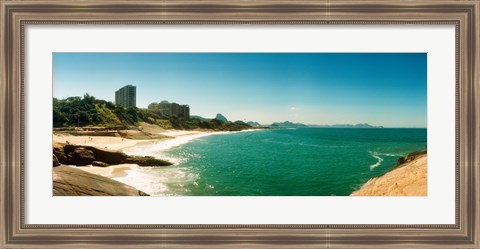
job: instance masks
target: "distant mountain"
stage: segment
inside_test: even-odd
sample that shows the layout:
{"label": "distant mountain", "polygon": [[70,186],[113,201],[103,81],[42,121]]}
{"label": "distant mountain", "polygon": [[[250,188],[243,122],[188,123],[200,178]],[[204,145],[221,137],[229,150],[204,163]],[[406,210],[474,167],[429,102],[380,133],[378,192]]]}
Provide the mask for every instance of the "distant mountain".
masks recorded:
{"label": "distant mountain", "polygon": [[225,123],[228,122],[228,119],[224,116],[222,114],[218,113],[215,118],[216,119],[220,121]]}
{"label": "distant mountain", "polygon": [[366,123],[362,123],[364,124],[357,124],[356,123],[355,128],[385,128],[382,126],[373,126]]}
{"label": "distant mountain", "polygon": [[373,126],[366,123],[360,123],[358,124],[343,124],[325,125],[310,125],[310,127],[314,127],[331,128],[385,128],[382,126]]}
{"label": "distant mountain", "polygon": [[218,113],[215,118],[206,118],[196,115],[190,115],[190,118],[193,119],[198,119],[202,121],[208,122],[212,120],[212,119],[216,119],[222,122],[223,123],[224,123],[228,122],[227,118],[221,114],[219,113]]}
{"label": "distant mountain", "polygon": [[257,122],[252,121],[248,121],[247,124],[254,127],[259,126],[260,126],[262,125]]}
{"label": "distant mountain", "polygon": [[329,125],[320,125],[314,124],[316,125],[309,125],[309,127],[320,128],[330,128],[333,126]]}
{"label": "distant mountain", "polygon": [[270,127],[277,128],[303,128],[308,127],[307,125],[299,123],[293,123],[289,121],[284,121],[286,122],[274,122],[274,123],[270,125]]}

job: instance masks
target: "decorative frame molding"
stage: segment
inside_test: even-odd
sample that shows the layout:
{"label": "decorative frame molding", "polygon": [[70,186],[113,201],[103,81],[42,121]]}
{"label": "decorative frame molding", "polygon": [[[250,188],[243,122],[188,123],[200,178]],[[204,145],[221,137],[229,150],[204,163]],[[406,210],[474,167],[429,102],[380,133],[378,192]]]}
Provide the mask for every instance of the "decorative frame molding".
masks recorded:
{"label": "decorative frame molding", "polygon": [[[88,0],[83,1],[65,0],[46,0],[32,1],[0,0],[0,89],[0,115],[1,119],[0,146],[0,248],[86,248],[112,247],[121,248],[198,248],[242,248],[246,247],[275,248],[403,248],[407,247],[424,248],[440,247],[445,248],[479,248],[480,210],[480,112],[480,81],[479,77],[480,53],[480,0],[428,0],[412,1],[350,0],[322,1],[304,0],[296,1],[274,0],[248,1],[192,0],[162,1]],[[362,25],[367,24],[453,24],[456,28],[456,221],[453,225],[121,225],[39,225],[25,224],[24,171],[24,100],[24,35],[26,26],[38,24],[112,24],[216,24],[302,24],[306,25],[319,24],[327,25],[344,24]]]}

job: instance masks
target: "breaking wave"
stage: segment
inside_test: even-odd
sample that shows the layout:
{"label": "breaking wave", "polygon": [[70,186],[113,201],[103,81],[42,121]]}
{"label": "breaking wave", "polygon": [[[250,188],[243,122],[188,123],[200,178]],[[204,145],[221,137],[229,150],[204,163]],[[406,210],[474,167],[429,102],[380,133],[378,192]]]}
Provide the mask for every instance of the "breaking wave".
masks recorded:
{"label": "breaking wave", "polygon": [[370,171],[371,171],[377,167],[380,166],[384,159],[380,157],[378,153],[376,152],[369,152],[371,156],[375,158],[376,160],[377,158],[377,162],[374,164],[370,165]]}

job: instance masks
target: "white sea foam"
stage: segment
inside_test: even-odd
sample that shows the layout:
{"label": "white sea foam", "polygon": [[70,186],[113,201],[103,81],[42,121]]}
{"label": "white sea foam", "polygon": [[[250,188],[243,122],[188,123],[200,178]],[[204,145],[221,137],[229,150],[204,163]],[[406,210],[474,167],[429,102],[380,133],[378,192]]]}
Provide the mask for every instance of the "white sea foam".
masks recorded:
{"label": "white sea foam", "polygon": [[184,195],[185,193],[191,191],[185,187],[185,185],[192,184],[197,181],[199,176],[188,168],[172,167],[142,167],[134,165],[128,171],[127,169],[128,175],[119,177],[112,177],[116,180],[134,187],[144,192],[154,196]]}
{"label": "white sea foam", "polygon": [[188,133],[184,135],[178,135],[179,133],[170,132],[169,135],[177,134],[178,136],[168,140],[162,141],[152,141],[141,144],[136,146],[123,149],[123,152],[130,155],[147,156],[151,156],[167,160],[170,159],[174,164],[181,163],[176,159],[172,158],[168,158],[161,152],[166,150],[186,144],[195,139],[213,135],[228,134],[242,132],[250,132],[256,130],[246,130],[242,131],[227,132],[229,131],[221,132],[206,132]]}
{"label": "white sea foam", "polygon": [[378,153],[374,152],[369,152],[371,156],[375,158],[376,160],[377,158],[377,162],[375,163],[376,164],[370,165],[370,171],[371,171],[377,167],[380,166],[384,159],[379,156]]}
{"label": "white sea foam", "polygon": [[397,157],[401,157],[405,155],[400,154],[384,153],[377,153],[377,155],[382,156]]}
{"label": "white sea foam", "polygon": [[132,147],[124,149],[123,151],[128,154],[132,155],[151,156],[152,152],[157,152],[166,150],[175,147],[185,144],[195,139],[207,136],[214,134],[215,133],[197,133],[199,134],[194,134],[179,136],[172,139],[167,140],[163,141],[153,141]]}

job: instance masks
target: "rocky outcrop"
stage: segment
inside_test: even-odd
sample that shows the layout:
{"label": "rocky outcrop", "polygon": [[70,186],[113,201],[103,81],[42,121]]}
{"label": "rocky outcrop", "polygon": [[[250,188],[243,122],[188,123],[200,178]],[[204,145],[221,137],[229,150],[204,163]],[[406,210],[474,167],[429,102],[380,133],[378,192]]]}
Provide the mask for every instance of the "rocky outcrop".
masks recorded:
{"label": "rocky outcrop", "polygon": [[149,195],[135,188],[120,182],[101,176],[89,173],[85,171],[67,166],[61,166],[53,168],[53,195],[56,196],[147,196]]}
{"label": "rocky outcrop", "polygon": [[125,163],[136,164],[140,166],[168,166],[172,165],[172,163],[159,159],[149,156],[128,156],[126,159]]}
{"label": "rocky outcrop", "polygon": [[422,152],[415,152],[399,159],[400,164],[390,171],[381,176],[373,178],[366,183],[358,190],[352,193],[351,196],[427,196],[427,156],[426,151]]}
{"label": "rocky outcrop", "polygon": [[398,164],[399,165],[412,161],[419,156],[427,153],[427,151],[425,150],[421,151],[412,152],[406,156],[402,157],[397,160]]}
{"label": "rocky outcrop", "polygon": [[54,143],[53,147],[54,163],[55,165],[55,156],[60,164],[82,166],[94,164],[98,166],[104,166],[128,163],[131,164],[137,164],[140,166],[168,166],[173,164],[170,162],[152,157],[132,156],[126,155],[125,153],[118,151],[113,151],[101,149],[95,147],[60,143]]}

